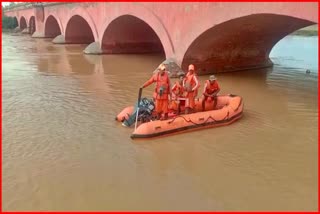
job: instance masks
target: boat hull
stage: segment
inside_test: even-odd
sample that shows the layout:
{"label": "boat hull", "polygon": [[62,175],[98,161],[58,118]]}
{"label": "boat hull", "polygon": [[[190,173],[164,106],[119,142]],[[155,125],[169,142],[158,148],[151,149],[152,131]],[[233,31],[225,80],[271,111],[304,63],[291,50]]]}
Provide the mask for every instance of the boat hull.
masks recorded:
{"label": "boat hull", "polygon": [[[156,120],[140,124],[136,130],[132,133],[131,137],[132,139],[143,138],[150,138],[163,136],[173,134],[192,131],[202,129],[228,125],[236,121],[242,117],[243,111],[243,100],[240,96],[232,95],[223,95],[218,97],[217,109],[213,111],[213,105],[212,101],[206,102],[206,111],[202,111],[201,99],[196,99],[196,105],[195,109],[197,112],[190,114],[173,115],[172,117],[167,120]],[[130,115],[135,109],[127,107],[116,117],[120,119],[125,118],[125,115]],[[171,103],[171,110],[176,111],[177,106],[175,103]]]}
{"label": "boat hull", "polygon": [[133,139],[146,138],[152,138],[164,136],[181,133],[189,132],[198,130],[202,129],[213,128],[221,126],[225,126],[230,124],[238,120],[242,117],[242,113],[239,113],[239,114],[232,117],[227,120],[221,121],[214,121],[206,123],[190,125],[178,128],[165,130],[161,132],[157,132],[144,134],[137,133],[140,131],[136,132],[135,132],[129,136]]}

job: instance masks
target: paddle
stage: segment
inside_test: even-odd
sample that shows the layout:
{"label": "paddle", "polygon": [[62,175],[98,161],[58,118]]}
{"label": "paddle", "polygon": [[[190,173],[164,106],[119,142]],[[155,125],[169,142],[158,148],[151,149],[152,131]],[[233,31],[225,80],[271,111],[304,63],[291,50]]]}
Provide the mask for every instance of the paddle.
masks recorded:
{"label": "paddle", "polygon": [[139,112],[140,102],[142,94],[142,88],[143,90],[142,86],[141,88],[139,88],[138,103],[136,116],[135,125],[135,131],[137,127],[137,125],[138,116]]}

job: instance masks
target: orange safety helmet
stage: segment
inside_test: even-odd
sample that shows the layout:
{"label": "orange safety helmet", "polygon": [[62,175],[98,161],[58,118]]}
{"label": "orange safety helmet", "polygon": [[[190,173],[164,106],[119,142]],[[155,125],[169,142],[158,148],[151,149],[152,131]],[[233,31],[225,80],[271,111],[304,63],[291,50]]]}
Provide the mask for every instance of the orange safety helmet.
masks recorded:
{"label": "orange safety helmet", "polygon": [[159,70],[163,70],[161,71],[166,70],[166,68],[164,64],[162,64],[159,66]]}
{"label": "orange safety helmet", "polygon": [[188,71],[192,70],[195,71],[195,66],[192,64],[191,63],[188,67]]}

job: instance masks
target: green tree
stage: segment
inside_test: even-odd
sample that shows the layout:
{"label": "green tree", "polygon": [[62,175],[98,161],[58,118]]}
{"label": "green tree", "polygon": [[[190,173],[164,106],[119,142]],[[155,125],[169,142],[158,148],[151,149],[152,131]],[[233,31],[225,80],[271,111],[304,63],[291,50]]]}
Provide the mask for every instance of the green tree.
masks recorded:
{"label": "green tree", "polygon": [[2,28],[5,29],[13,29],[17,27],[18,26],[17,19],[14,17],[10,17],[2,15]]}
{"label": "green tree", "polygon": [[[13,29],[17,27],[18,26],[17,19],[14,17],[9,17],[4,15],[4,13],[2,13],[2,29]],[[3,7],[2,5],[2,12],[4,8]]]}

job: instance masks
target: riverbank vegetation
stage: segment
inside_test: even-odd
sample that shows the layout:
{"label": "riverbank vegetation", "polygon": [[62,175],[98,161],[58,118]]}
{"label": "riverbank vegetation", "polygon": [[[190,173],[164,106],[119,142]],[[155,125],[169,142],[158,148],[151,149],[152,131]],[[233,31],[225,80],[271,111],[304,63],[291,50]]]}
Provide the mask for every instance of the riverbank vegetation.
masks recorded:
{"label": "riverbank vegetation", "polygon": [[318,36],[318,25],[311,25],[313,26],[309,26],[296,31],[291,34],[292,35],[308,36]]}
{"label": "riverbank vegetation", "polygon": [[[10,17],[6,16],[2,13],[2,30],[5,30],[14,29],[18,26],[17,19],[14,17]],[[2,5],[2,12],[3,10],[4,9]]]}
{"label": "riverbank vegetation", "polygon": [[18,25],[17,20],[13,17],[2,16],[2,29],[4,30],[15,29]]}

